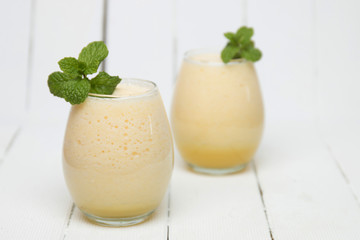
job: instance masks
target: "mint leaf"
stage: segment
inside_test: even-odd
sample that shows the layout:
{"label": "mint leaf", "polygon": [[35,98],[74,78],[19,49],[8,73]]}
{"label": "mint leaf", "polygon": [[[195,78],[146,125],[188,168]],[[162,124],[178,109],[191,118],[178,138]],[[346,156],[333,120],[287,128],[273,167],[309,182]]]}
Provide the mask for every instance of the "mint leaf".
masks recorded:
{"label": "mint leaf", "polygon": [[85,63],[86,65],[85,74],[91,74],[96,73],[101,62],[106,58],[108,54],[108,50],[104,42],[100,41],[96,41],[89,44],[85,47],[84,47],[79,55],[78,60]]}
{"label": "mint leaf", "polygon": [[111,95],[121,80],[118,76],[111,76],[105,72],[101,72],[90,81],[87,76],[89,74],[96,73],[100,63],[108,56],[108,50],[106,46],[103,42],[100,41],[96,42],[92,42],[82,49],[78,59],[71,57],[62,58],[58,63],[62,72],[55,72],[49,75],[48,80],[48,86],[51,93],[56,96],[64,99],[72,104],[79,104],[85,101],[90,91],[93,93]]}
{"label": "mint leaf", "polygon": [[251,41],[246,44],[242,44],[242,49],[245,49],[243,50],[254,48],[254,43],[255,42]]}
{"label": "mint leaf", "polygon": [[228,33],[224,33],[224,36],[229,40],[230,40],[231,43],[236,44],[237,42],[236,43],[236,38],[235,34],[231,32],[226,32]]}
{"label": "mint leaf", "polygon": [[72,79],[71,76],[68,75],[61,72],[55,72],[51,74],[50,74],[48,78],[48,86],[50,90],[51,93],[56,96],[59,97],[63,98],[64,97],[62,85],[63,83],[71,80]]}
{"label": "mint leaf", "polygon": [[80,77],[72,78],[68,75],[64,73],[59,72],[55,72],[48,76],[48,85],[51,93],[56,96],[63,98],[68,102],[72,104],[77,104],[81,103],[85,100],[88,95],[90,88],[90,84],[88,80]]}
{"label": "mint leaf", "polygon": [[240,51],[240,47],[236,45],[229,44],[222,50],[221,55],[221,57],[224,63],[228,63],[230,60],[234,58],[236,54]]}
{"label": "mint leaf", "polygon": [[64,91],[63,89],[64,95],[64,99],[68,102],[74,105],[75,104],[79,104],[83,102],[84,102],[88,95],[90,88],[90,84],[87,79],[83,79],[75,81],[74,80],[66,82],[66,84],[64,84]]}
{"label": "mint leaf", "polygon": [[224,63],[228,63],[232,59],[243,58],[249,61],[254,62],[260,60],[262,54],[260,50],[256,48],[254,43],[251,39],[254,33],[253,28],[249,28],[245,26],[243,26],[236,31],[236,33],[227,32],[224,35],[229,41],[221,53],[221,57]]}
{"label": "mint leaf", "polygon": [[112,94],[114,91],[117,85],[120,83],[121,79],[117,76],[111,76],[105,72],[100,72],[99,74],[90,81],[91,85],[90,93],[103,94]]}
{"label": "mint leaf", "polygon": [[245,44],[246,44],[251,41],[251,37],[253,36],[253,30],[252,28],[248,28],[244,26],[239,29],[238,30],[235,35],[236,35],[236,39],[238,40],[238,43]]}
{"label": "mint leaf", "polygon": [[258,61],[261,58],[262,54],[260,50],[255,48],[252,48],[248,50],[242,52],[242,57],[246,59],[247,60],[254,62]]}
{"label": "mint leaf", "polygon": [[72,57],[68,57],[61,59],[58,63],[61,70],[65,73],[73,77],[79,76],[83,75],[86,67],[86,64],[81,62],[76,59]]}

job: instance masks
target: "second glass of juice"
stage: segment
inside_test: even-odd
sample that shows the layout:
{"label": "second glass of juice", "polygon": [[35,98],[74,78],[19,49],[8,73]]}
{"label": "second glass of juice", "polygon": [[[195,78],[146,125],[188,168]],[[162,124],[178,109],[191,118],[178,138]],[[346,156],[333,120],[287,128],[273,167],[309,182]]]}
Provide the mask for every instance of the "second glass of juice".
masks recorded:
{"label": "second glass of juice", "polygon": [[222,63],[220,56],[220,51],[208,49],[191,50],[186,53],[178,76],[172,104],[171,121],[176,145],[182,157],[194,171],[211,174],[223,174],[235,172],[244,168],[254,155],[261,139],[264,119],[262,97],[257,77],[253,63],[242,59],[233,60],[227,64]]}

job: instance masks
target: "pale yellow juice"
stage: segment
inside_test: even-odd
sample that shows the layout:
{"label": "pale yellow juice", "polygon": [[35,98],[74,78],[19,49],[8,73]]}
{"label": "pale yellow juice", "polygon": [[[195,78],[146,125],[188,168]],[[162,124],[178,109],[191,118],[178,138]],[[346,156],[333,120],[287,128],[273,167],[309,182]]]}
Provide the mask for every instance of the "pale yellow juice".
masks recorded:
{"label": "pale yellow juice", "polygon": [[185,57],[177,81],[173,101],[171,116],[172,126],[176,144],[183,159],[192,166],[213,169],[226,169],[243,166],[251,160],[259,144],[263,130],[263,104],[258,80],[252,63],[240,60],[225,65],[221,61],[219,54],[211,53],[194,52]]}
{"label": "pale yellow juice", "polygon": [[147,84],[123,80],[118,86],[114,94],[120,98],[110,98],[88,97],[84,103],[73,106],[69,118],[64,142],[63,163],[66,182],[75,203],[82,211],[88,214],[103,218],[128,218],[148,213],[154,210],[160,203],[166,191],[173,167],[173,144],[168,122],[161,98],[158,91],[151,91]]}

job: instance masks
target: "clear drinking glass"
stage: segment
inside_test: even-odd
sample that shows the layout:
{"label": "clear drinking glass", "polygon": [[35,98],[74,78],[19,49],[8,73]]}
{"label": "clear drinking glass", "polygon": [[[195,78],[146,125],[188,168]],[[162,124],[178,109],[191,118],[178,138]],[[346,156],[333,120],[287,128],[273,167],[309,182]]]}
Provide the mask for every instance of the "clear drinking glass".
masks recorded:
{"label": "clear drinking glass", "polygon": [[186,53],[178,76],[172,104],[171,121],[176,145],[182,157],[194,171],[212,174],[224,174],[238,171],[244,168],[253,156],[259,144],[262,135],[264,118],[261,92],[253,63],[242,59],[234,60],[227,64],[222,63],[220,56],[220,51],[208,49],[197,49]]}
{"label": "clear drinking glass", "polygon": [[72,106],[65,135],[63,150],[63,164],[65,179],[72,198],[78,208],[91,220],[103,225],[112,226],[123,226],[135,224],[144,221],[159,205],[166,191],[173,170],[173,145],[167,116],[157,87],[153,82],[135,79],[123,79],[115,91],[113,95],[102,95],[90,94],[84,103]]}

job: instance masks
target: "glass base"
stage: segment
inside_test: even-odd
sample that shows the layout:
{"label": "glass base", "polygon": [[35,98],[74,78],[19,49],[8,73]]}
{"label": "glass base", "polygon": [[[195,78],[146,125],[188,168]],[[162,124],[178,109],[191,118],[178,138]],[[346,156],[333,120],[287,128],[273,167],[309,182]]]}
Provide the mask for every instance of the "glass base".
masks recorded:
{"label": "glass base", "polygon": [[242,170],[246,167],[248,163],[243,164],[235,166],[236,167],[226,168],[208,168],[202,167],[188,163],[187,163],[190,168],[194,171],[200,173],[212,175],[222,175],[234,173]]}
{"label": "glass base", "polygon": [[95,223],[103,226],[112,227],[121,227],[134,225],[143,222],[147,219],[148,219],[150,215],[155,211],[153,210],[145,214],[139,216],[126,218],[104,218],[92,215],[82,211],[85,216],[91,221]]}

